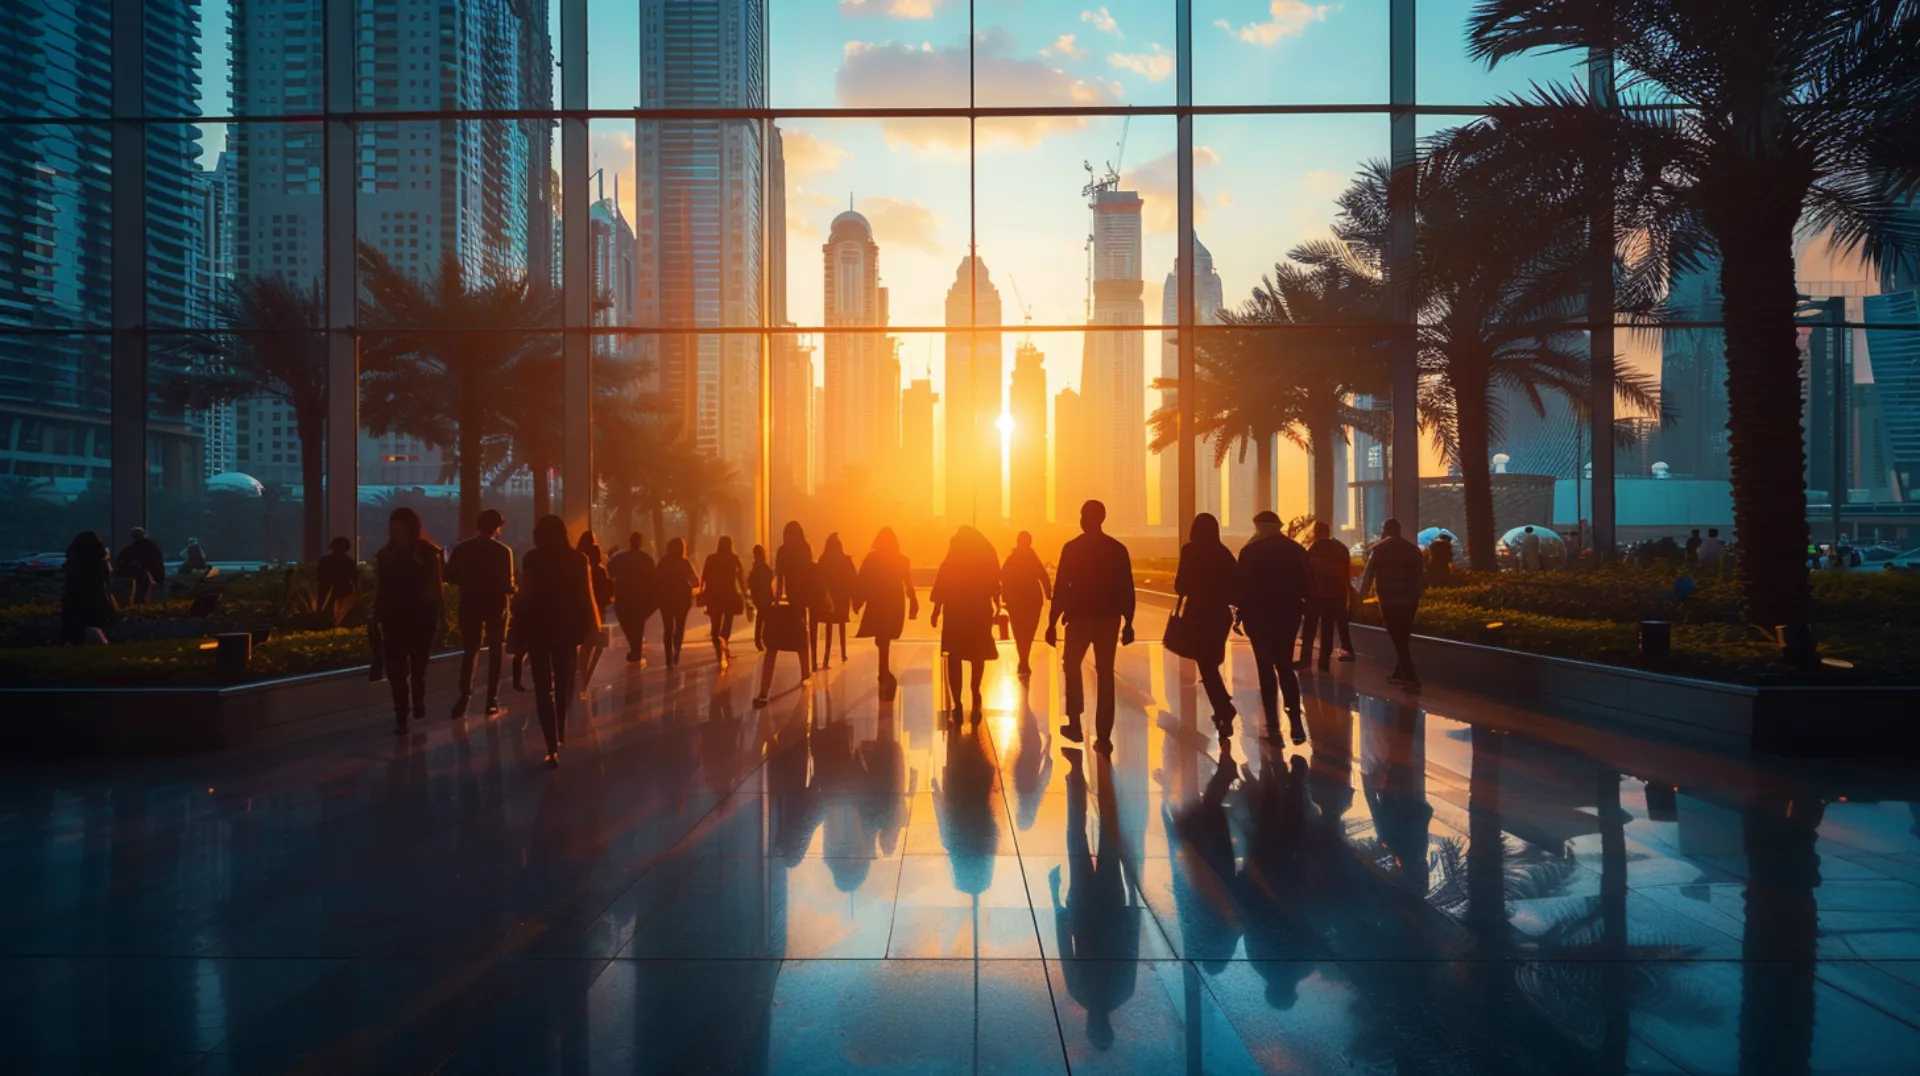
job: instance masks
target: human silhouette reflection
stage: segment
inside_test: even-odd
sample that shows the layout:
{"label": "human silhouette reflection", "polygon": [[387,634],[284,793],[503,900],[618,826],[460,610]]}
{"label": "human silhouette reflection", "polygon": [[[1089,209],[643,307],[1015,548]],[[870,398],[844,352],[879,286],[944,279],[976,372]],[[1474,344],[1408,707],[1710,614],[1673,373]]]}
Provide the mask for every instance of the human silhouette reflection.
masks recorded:
{"label": "human silhouette reflection", "polygon": [[746,759],[742,743],[746,725],[735,713],[731,691],[723,685],[714,691],[709,701],[707,719],[700,728],[698,736],[701,766],[708,789],[715,793],[726,794],[737,786],[744,773]]}
{"label": "human silhouette reflection", "polygon": [[812,786],[819,793],[824,834],[823,849],[837,887],[844,892],[855,892],[865,880],[871,867],[873,840],[857,797],[863,792],[865,783],[851,723],[833,708],[832,695],[826,695],[823,719],[810,737],[813,765]]}
{"label": "human silhouette reflection", "polygon": [[1310,797],[1315,808],[1319,827],[1338,838],[1344,838],[1344,815],[1351,809],[1354,793],[1352,782],[1353,754],[1353,716],[1351,708],[1352,687],[1337,683],[1333,701],[1313,696],[1306,701],[1306,718],[1311,742],[1308,781]]}
{"label": "human silhouette reflection", "polygon": [[1415,893],[1425,893],[1429,876],[1428,853],[1430,819],[1434,812],[1425,795],[1424,749],[1417,736],[1421,715],[1416,708],[1376,701],[1366,713],[1371,752],[1362,776],[1363,790],[1373,819],[1376,836],[1396,861],[1396,875],[1404,888]]}
{"label": "human silhouette reflection", "polygon": [[1198,800],[1177,809],[1170,805],[1164,809],[1171,815],[1171,828],[1178,838],[1172,872],[1172,887],[1184,958],[1196,961],[1209,972],[1219,973],[1235,955],[1243,929],[1230,892],[1236,871],[1232,838],[1224,803],[1239,773],[1239,766],[1224,747],[1216,769]]}
{"label": "human silhouette reflection", "polygon": [[909,787],[905,751],[899,739],[894,703],[889,693],[879,699],[875,737],[861,743],[857,750],[864,782],[861,809],[866,818],[870,843],[862,854],[894,855],[907,822],[909,799],[915,789]]}
{"label": "human silhouette reflection", "polygon": [[1137,910],[1128,904],[1128,888],[1133,872],[1126,860],[1120,837],[1111,761],[1102,753],[1095,762],[1100,810],[1100,833],[1097,855],[1087,836],[1087,788],[1080,749],[1067,749],[1067,842],[1069,885],[1066,900],[1062,902],[1060,868],[1051,869],[1049,882],[1062,975],[1070,996],[1085,1009],[1089,1042],[1100,1050],[1110,1047],[1115,1037],[1110,1016],[1134,994],[1140,945],[1140,924]]}
{"label": "human silhouette reflection", "polygon": [[1032,707],[1029,682],[1021,680],[1019,690],[1019,721],[1012,765],[1012,772],[1016,796],[1016,824],[1019,830],[1030,830],[1034,824],[1052,773],[1051,734]]}
{"label": "human silhouette reflection", "polygon": [[1739,1045],[1740,1073],[1777,1073],[1789,1076],[1810,1072],[1815,1026],[1815,978],[1819,928],[1818,903],[1814,893],[1822,882],[1816,841],[1826,805],[1821,800],[1760,794],[1745,809],[1742,828],[1749,875],[1745,891]]}
{"label": "human silhouette reflection", "polygon": [[950,858],[956,889],[977,897],[991,885],[999,836],[993,813],[995,770],[987,751],[984,729],[977,723],[969,726],[956,722],[945,727],[946,755],[940,777],[932,783],[938,830]]}
{"label": "human silhouette reflection", "polygon": [[1266,1002],[1278,1010],[1290,1009],[1298,999],[1298,984],[1314,969],[1299,959],[1313,949],[1311,934],[1299,924],[1299,908],[1303,898],[1300,880],[1305,852],[1303,837],[1307,826],[1308,761],[1297,753],[1283,765],[1277,753],[1264,757],[1260,775],[1246,777],[1241,788],[1248,812],[1247,852],[1233,891],[1245,927],[1247,955],[1264,981]]}
{"label": "human silhouette reflection", "polygon": [[815,789],[810,787],[811,761],[810,743],[812,722],[811,693],[802,691],[783,726],[779,728],[768,745],[765,764],[773,853],[789,867],[799,864],[811,844],[814,831],[820,823],[820,805]]}

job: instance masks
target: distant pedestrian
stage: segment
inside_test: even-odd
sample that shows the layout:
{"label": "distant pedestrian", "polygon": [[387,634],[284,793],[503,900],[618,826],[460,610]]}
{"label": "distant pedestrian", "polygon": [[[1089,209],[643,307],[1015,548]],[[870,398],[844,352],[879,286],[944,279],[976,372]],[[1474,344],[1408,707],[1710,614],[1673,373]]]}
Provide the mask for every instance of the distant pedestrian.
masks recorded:
{"label": "distant pedestrian", "polygon": [[534,547],[523,560],[520,609],[534,680],[537,710],[547,748],[546,765],[558,766],[560,748],[564,746],[569,708],[574,695],[573,683],[579,646],[600,629],[598,608],[592,588],[591,568],[586,554],[572,548],[565,523],[555,514],[539,519],[534,530]]}
{"label": "distant pedestrian", "polygon": [[341,616],[340,603],[356,597],[360,584],[360,569],[352,554],[352,540],[345,536],[337,536],[329,543],[329,552],[321,557],[316,568],[316,583],[320,607],[326,610],[337,619]]}
{"label": "distant pedestrian", "polygon": [[209,560],[197,537],[189,537],[179,556],[182,573],[199,573],[203,574],[209,570]]}
{"label": "distant pedestrian", "polygon": [[1524,527],[1520,542],[1520,567],[1525,571],[1538,571],[1542,569],[1541,552],[1541,541],[1533,526],[1529,525]]}
{"label": "distant pedestrian", "polygon": [[1239,621],[1250,643],[1258,679],[1264,713],[1264,729],[1267,739],[1278,740],[1280,733],[1278,718],[1282,701],[1289,720],[1291,738],[1295,745],[1306,742],[1299,683],[1293,668],[1292,652],[1309,591],[1307,550],[1283,532],[1279,515],[1265,510],[1254,517],[1255,535],[1242,549],[1237,559],[1239,580]]}
{"label": "distant pedestrian", "polygon": [[103,633],[117,619],[117,610],[111,587],[112,567],[105,542],[96,531],[82,531],[67,546],[63,574],[60,639],[63,644],[79,645],[85,642],[90,632],[97,630]]}
{"label": "distant pedestrian", "polygon": [[832,641],[836,626],[839,634],[843,665],[847,661],[846,626],[850,619],[858,573],[851,557],[847,554],[837,532],[827,536],[817,564],[817,581],[815,619],[821,630],[820,668],[831,668]]}
{"label": "distant pedestrian", "polygon": [[1068,626],[1063,658],[1067,723],[1061,730],[1064,738],[1077,744],[1085,739],[1081,721],[1085,706],[1081,667],[1088,650],[1093,650],[1096,676],[1096,750],[1110,751],[1115,709],[1115,662],[1117,645],[1130,645],[1134,638],[1135,593],[1130,557],[1124,545],[1102,531],[1107,509],[1098,499],[1085,501],[1080,512],[1081,535],[1065,543],[1059,558],[1046,638],[1049,647],[1059,646],[1058,625],[1063,618]]}
{"label": "distant pedestrian", "polygon": [[744,572],[730,536],[720,536],[717,542],[716,550],[705,559],[701,574],[702,601],[710,620],[710,636],[717,664],[730,665],[730,639],[735,617],[745,610],[745,581]]}
{"label": "distant pedestrian", "polygon": [[[818,586],[811,548],[798,521],[790,521],[784,526],[782,542],[775,555],[771,601],[762,610],[762,617],[777,615],[783,618],[784,625],[769,625],[765,640],[767,647],[763,661],[759,689],[754,701],[756,707],[765,706],[768,701],[778,653],[789,647],[800,656],[801,664],[801,683],[808,682],[811,671],[812,630],[808,620]],[[795,628],[786,638],[784,628]]]}
{"label": "distant pedestrian", "polygon": [[159,545],[148,536],[144,528],[136,527],[131,529],[131,540],[115,557],[113,574],[133,581],[131,604],[144,604],[154,586],[164,580],[166,573],[164,556]]}
{"label": "distant pedestrian", "polygon": [[961,677],[963,662],[970,669],[972,678],[971,710],[977,722],[982,712],[982,681],[985,661],[997,660],[997,645],[992,634],[995,611],[998,607],[1000,563],[991,543],[976,528],[962,525],[952,538],[946,558],[941,563],[930,596],[932,607],[930,625],[941,628],[940,650],[946,657],[949,696],[953,718],[957,722],[962,714]]}
{"label": "distant pedestrian", "polygon": [[499,687],[509,607],[515,588],[514,551],[497,537],[505,522],[498,509],[485,509],[477,519],[477,535],[452,547],[447,560],[445,581],[459,587],[459,626],[463,644],[458,696],[450,716],[454,719],[465,717],[470,703],[478,656],[484,645],[488,656],[486,714],[499,713]]}
{"label": "distant pedestrian", "polygon": [[630,534],[628,547],[614,554],[606,566],[614,584],[614,611],[627,642],[626,662],[642,664],[646,621],[655,610],[653,587],[656,564],[644,548],[644,537],[638,530]]}
{"label": "distant pedestrian", "polygon": [[1683,565],[1688,568],[1695,568],[1698,564],[1698,553],[1703,541],[1700,528],[1693,528],[1685,542],[1683,554]]}
{"label": "distant pedestrian", "polygon": [[1696,551],[1696,574],[1707,579],[1719,579],[1727,550],[1726,543],[1720,538],[1718,528],[1709,528],[1706,538],[1702,540]]}
{"label": "distant pedestrian", "polygon": [[433,647],[444,625],[443,564],[441,549],[424,536],[420,518],[412,508],[399,507],[389,515],[387,543],[375,556],[375,594],[374,615],[384,650],[384,664],[393,702],[396,735],[406,735],[409,716],[424,721],[427,667]]}
{"label": "distant pedestrian", "polygon": [[1027,530],[1017,534],[1015,548],[1010,552],[1001,570],[1001,593],[1010,621],[1018,659],[1018,674],[1023,680],[1031,675],[1030,653],[1038,632],[1040,617],[1053,594],[1053,585],[1046,568],[1033,548],[1033,537]]}
{"label": "distant pedestrian", "polygon": [[1371,588],[1377,590],[1383,623],[1396,652],[1396,663],[1388,681],[1418,689],[1419,681],[1411,653],[1411,635],[1414,618],[1424,585],[1423,569],[1418,548],[1402,536],[1398,519],[1387,519],[1382,526],[1382,538],[1369,550],[1359,592],[1363,598]]}
{"label": "distant pedestrian", "polygon": [[[1452,537],[1443,531],[1429,543],[1426,553],[1426,578],[1429,585],[1444,585],[1450,582],[1455,552]],[[1350,641],[1347,637],[1346,621],[1342,622],[1343,645],[1347,649],[1341,660],[1352,660],[1353,655]]]}
{"label": "distant pedestrian", "polygon": [[1240,601],[1238,571],[1234,556],[1221,540],[1218,519],[1210,513],[1200,513],[1193,519],[1189,540],[1180,551],[1173,591],[1181,601],[1181,620],[1193,626],[1195,653],[1186,655],[1198,665],[1201,682],[1212,705],[1214,726],[1223,740],[1231,736],[1236,709],[1220,672],[1234,619],[1233,606]]}
{"label": "distant pedestrian", "polygon": [[908,559],[901,553],[899,539],[890,527],[881,527],[860,567],[854,606],[863,613],[856,637],[873,639],[877,647],[879,684],[883,697],[890,697],[898,683],[890,668],[891,644],[903,634],[905,620],[918,618],[918,603]]}
{"label": "distant pedestrian", "polygon": [[1313,525],[1313,543],[1306,549],[1309,571],[1309,593],[1303,625],[1300,656],[1295,668],[1307,668],[1312,664],[1316,629],[1320,637],[1319,671],[1330,671],[1334,634],[1337,629],[1342,649],[1341,661],[1353,661],[1353,651],[1349,622],[1351,596],[1351,554],[1347,546],[1331,536],[1330,525],[1317,521]]}
{"label": "distant pedestrian", "polygon": [[599,663],[611,642],[610,636],[604,627],[616,595],[615,587],[610,573],[605,566],[603,551],[592,529],[585,529],[576,544],[576,549],[588,557],[591,584],[599,625],[583,642],[579,655],[579,669],[576,681],[576,694],[583,700]]}
{"label": "distant pedestrian", "polygon": [[752,549],[752,564],[748,570],[747,581],[748,593],[753,609],[754,631],[754,643],[756,651],[763,651],[765,647],[766,610],[773,604],[774,569],[768,560],[765,546],[756,543]]}
{"label": "distant pedestrian", "polygon": [[654,578],[654,593],[660,609],[666,666],[669,670],[678,666],[683,646],[686,620],[692,607],[694,592],[700,580],[685,553],[686,545],[681,538],[670,539],[656,567]]}

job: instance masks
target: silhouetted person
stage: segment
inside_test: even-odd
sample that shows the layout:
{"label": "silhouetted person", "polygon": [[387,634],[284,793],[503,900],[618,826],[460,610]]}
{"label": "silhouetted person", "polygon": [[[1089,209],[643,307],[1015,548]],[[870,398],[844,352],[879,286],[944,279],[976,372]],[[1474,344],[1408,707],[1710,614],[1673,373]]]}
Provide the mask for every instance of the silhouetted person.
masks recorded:
{"label": "silhouetted person", "polygon": [[321,607],[331,611],[335,610],[340,602],[351,598],[358,593],[360,582],[359,566],[351,554],[352,541],[344,536],[337,536],[329,543],[329,552],[321,557],[316,567],[316,581]]}
{"label": "silhouetted person", "polygon": [[536,522],[533,548],[523,559],[519,616],[524,620],[525,637],[532,666],[537,711],[547,747],[546,762],[549,767],[558,765],[558,753],[565,740],[568,710],[574,695],[573,683],[579,646],[600,627],[597,602],[593,593],[591,567],[587,555],[571,547],[565,522],[557,515],[549,515]]}
{"label": "silhouetted person", "polygon": [[756,651],[764,650],[765,612],[773,603],[774,571],[763,545],[755,544],[752,548],[752,563],[747,572],[747,589],[754,611],[754,643]]}
{"label": "silhouetted person", "polygon": [[1351,580],[1351,554],[1347,546],[1332,537],[1329,524],[1316,521],[1313,525],[1313,542],[1307,549],[1309,573],[1309,594],[1305,611],[1298,668],[1308,667],[1312,662],[1316,630],[1320,638],[1319,670],[1330,670],[1334,632],[1338,630],[1343,652],[1341,661],[1354,660],[1349,623],[1349,610],[1352,593]]}
{"label": "silhouetted person", "polygon": [[908,559],[901,553],[899,540],[890,527],[881,527],[859,569],[854,605],[863,613],[856,637],[874,639],[878,656],[878,680],[884,696],[889,697],[898,682],[890,670],[890,647],[902,635],[906,619],[917,619],[918,603]]}
{"label": "silhouetted person", "polygon": [[852,558],[846,554],[838,533],[832,533],[827,537],[817,564],[818,587],[814,618],[821,629],[820,668],[830,667],[833,637],[837,626],[840,639],[843,664],[847,661],[846,642],[846,626],[850,618],[857,584],[857,572]]}
{"label": "silhouetted person", "polygon": [[1066,902],[1061,901],[1060,867],[1052,867],[1049,877],[1061,971],[1069,995],[1086,1011],[1088,1041],[1099,1050],[1112,1046],[1114,1035],[1110,1016],[1132,997],[1136,987],[1141,929],[1138,909],[1128,905],[1128,866],[1124,860],[1118,823],[1119,811],[1109,757],[1102,756],[1095,761],[1100,809],[1097,859],[1087,836],[1087,786],[1078,749],[1067,749],[1067,861],[1069,884]]}
{"label": "silhouetted person", "polygon": [[514,551],[496,537],[505,523],[500,511],[486,508],[478,517],[476,536],[454,546],[448,553],[445,572],[446,582],[460,588],[458,621],[463,645],[458,696],[450,716],[455,719],[466,716],[470,701],[477,658],[484,645],[488,653],[487,714],[498,713],[498,692],[508,610],[514,588]]}
{"label": "silhouetted person", "polygon": [[[765,706],[771,687],[779,647],[791,645],[801,659],[801,682],[809,681],[812,662],[809,652],[813,645],[811,625],[807,621],[817,587],[817,575],[812,553],[801,526],[797,521],[790,521],[784,526],[782,543],[775,555],[772,599],[766,608],[771,609],[783,602],[798,610],[799,637],[783,641],[768,634],[756,706]],[[792,610],[783,610],[782,615],[788,615]]]}
{"label": "silhouetted person", "polygon": [[699,584],[699,579],[685,553],[685,543],[681,538],[670,539],[656,567],[654,578],[654,592],[661,616],[666,665],[670,669],[677,667],[683,647],[686,620],[692,605],[694,592]]}
{"label": "silhouetted person", "polygon": [[972,526],[961,526],[952,538],[946,558],[941,563],[930,596],[932,625],[941,629],[940,649],[946,656],[949,697],[956,722],[962,712],[961,677],[963,661],[970,668],[972,677],[971,704],[977,721],[982,709],[982,681],[985,661],[997,660],[997,648],[992,632],[999,591],[1000,564],[991,543]]}
{"label": "silhouetted person", "polygon": [[579,670],[576,682],[576,692],[583,698],[609,641],[599,628],[607,622],[607,614],[616,597],[615,587],[611,575],[605,566],[603,552],[592,529],[585,529],[576,544],[576,549],[587,556],[597,616],[596,630],[583,642],[579,657]]}
{"label": "silhouetted person", "polygon": [[111,587],[112,568],[105,543],[96,531],[82,531],[67,546],[63,574],[63,588],[61,606],[61,642],[78,646],[86,641],[92,628],[103,631],[115,621],[117,610]]}
{"label": "silhouetted person", "polygon": [[1184,600],[1182,616],[1193,628],[1196,653],[1191,656],[1198,666],[1200,678],[1213,709],[1213,722],[1222,738],[1231,737],[1236,712],[1230,692],[1222,680],[1221,667],[1225,659],[1225,646],[1234,621],[1233,605],[1238,604],[1238,568],[1233,554],[1221,541],[1217,518],[1207,512],[1195,516],[1187,543],[1181,547],[1174,587],[1175,594]]}
{"label": "silhouetted person", "polygon": [[1032,535],[1022,530],[1016,537],[1016,546],[1009,554],[1001,570],[1001,587],[1002,601],[1009,615],[1018,658],[1018,675],[1023,678],[1031,675],[1030,654],[1046,603],[1053,595],[1052,581],[1034,549]]}
{"label": "silhouetted person", "polygon": [[1715,579],[1719,577],[1727,549],[1726,543],[1720,538],[1718,528],[1709,528],[1706,538],[1702,540],[1696,551],[1697,574],[1709,579]]}
{"label": "silhouetted person", "polygon": [[1306,742],[1298,679],[1293,669],[1292,652],[1308,592],[1308,560],[1306,550],[1282,531],[1278,515],[1265,510],[1254,517],[1256,536],[1243,547],[1238,558],[1240,594],[1238,618],[1250,643],[1258,677],[1265,720],[1264,731],[1268,739],[1279,739],[1278,708],[1283,696],[1292,739],[1297,744]]}
{"label": "silhouetted person", "polygon": [[204,573],[211,567],[206,553],[196,537],[189,537],[180,555],[182,573],[194,572]]}
{"label": "silhouetted person", "polygon": [[[1427,583],[1434,585],[1444,585],[1450,581],[1454,557],[1454,547],[1452,537],[1441,532],[1428,545],[1425,558],[1426,566],[1425,570]],[[1350,641],[1345,639],[1346,623],[1342,620],[1343,644],[1347,652],[1341,660],[1351,660],[1352,649]]]}
{"label": "silhouetted person", "polygon": [[1369,550],[1359,592],[1364,599],[1370,587],[1377,590],[1383,623],[1396,652],[1396,665],[1388,680],[1393,683],[1415,686],[1419,683],[1410,648],[1412,626],[1424,583],[1423,568],[1418,548],[1402,536],[1398,519],[1388,519],[1382,525],[1382,538]]}
{"label": "silhouetted person", "polygon": [[163,554],[159,545],[148,536],[144,528],[136,527],[131,530],[131,541],[115,556],[114,569],[117,576],[133,580],[132,604],[144,604],[153,586],[164,580],[166,572]]}
{"label": "silhouetted person", "polygon": [[388,520],[388,542],[375,556],[375,593],[374,618],[379,628],[395,715],[395,735],[405,735],[409,716],[424,720],[427,668],[433,646],[443,625],[443,559],[441,549],[423,536],[421,518],[410,507],[395,508]]}
{"label": "silhouetted person", "polygon": [[701,575],[702,600],[710,620],[710,637],[717,664],[730,663],[730,639],[735,617],[744,611],[744,572],[730,536],[720,536],[717,541],[716,550],[704,560]]}
{"label": "silhouetted person", "polygon": [[1084,740],[1081,720],[1085,706],[1081,667],[1088,649],[1093,649],[1096,680],[1096,750],[1109,751],[1115,712],[1115,645],[1130,645],[1134,638],[1135,595],[1130,557],[1124,544],[1102,532],[1107,509],[1098,499],[1085,501],[1080,512],[1081,535],[1066,543],[1059,558],[1046,638],[1049,647],[1059,646],[1058,625],[1063,618],[1068,626],[1064,651],[1066,725],[1061,729],[1063,737],[1076,744]]}
{"label": "silhouetted person", "polygon": [[1691,568],[1696,566],[1698,561],[1698,551],[1703,543],[1700,528],[1692,528],[1683,548],[1683,564],[1687,567]]}
{"label": "silhouetted person", "polygon": [[642,663],[646,621],[655,610],[653,587],[656,565],[651,555],[644,550],[644,536],[637,531],[630,533],[628,547],[614,554],[606,566],[614,584],[614,611],[627,642],[626,662]]}
{"label": "silhouetted person", "polygon": [[1538,571],[1542,569],[1541,552],[1541,540],[1532,525],[1526,525],[1520,540],[1520,568],[1526,571]]}

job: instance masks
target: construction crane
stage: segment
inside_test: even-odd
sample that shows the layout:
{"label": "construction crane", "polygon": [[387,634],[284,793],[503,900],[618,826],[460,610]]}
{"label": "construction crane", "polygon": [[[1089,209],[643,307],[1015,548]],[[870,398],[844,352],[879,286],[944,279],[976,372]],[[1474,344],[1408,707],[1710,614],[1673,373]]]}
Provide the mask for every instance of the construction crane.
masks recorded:
{"label": "construction crane", "polygon": [[[1119,189],[1121,167],[1130,129],[1131,115],[1124,117],[1122,131],[1113,161],[1107,163],[1105,174],[1097,175],[1089,160],[1083,160],[1083,167],[1089,176],[1081,194],[1089,199],[1089,209],[1098,205],[1098,194]],[[1094,295],[1094,254],[1095,238],[1094,227],[1091,221],[1085,245],[1086,261],[1086,275],[1085,316],[1088,321],[1092,321],[1092,306]]]}
{"label": "construction crane", "polygon": [[1009,282],[1023,316],[1023,324],[1029,328],[1025,335],[1024,343],[1031,343],[1030,325],[1033,319],[1031,311],[1020,292],[1016,279],[1010,272],[1008,276]]}

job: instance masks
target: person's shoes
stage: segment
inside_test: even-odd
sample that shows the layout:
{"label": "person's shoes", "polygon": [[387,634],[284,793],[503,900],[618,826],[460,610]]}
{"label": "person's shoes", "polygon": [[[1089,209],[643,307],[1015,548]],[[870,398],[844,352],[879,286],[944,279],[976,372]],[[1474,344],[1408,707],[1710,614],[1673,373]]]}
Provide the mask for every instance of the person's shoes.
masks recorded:
{"label": "person's shoes", "polygon": [[1401,686],[1407,690],[1412,691],[1419,691],[1423,685],[1417,678],[1409,677],[1401,680]]}
{"label": "person's shoes", "polygon": [[1357,661],[1356,654],[1350,650],[1345,650],[1338,656],[1337,660],[1343,663],[1351,663]]}
{"label": "person's shoes", "polygon": [[752,701],[752,706],[757,709],[766,707],[769,701],[767,696],[763,695],[757,695]]}
{"label": "person's shoes", "polygon": [[471,695],[463,693],[456,700],[450,714],[450,720],[458,720],[466,716],[470,702]]}
{"label": "person's shoes", "polygon": [[1084,734],[1078,721],[1071,721],[1061,727],[1060,732],[1063,739],[1076,744],[1084,742]]}
{"label": "person's shoes", "polygon": [[1306,743],[1308,738],[1305,728],[1298,713],[1289,714],[1290,728],[1290,741],[1297,746]]}
{"label": "person's shoes", "polygon": [[396,736],[404,736],[408,734],[408,729],[405,717],[398,717],[392,733]]}
{"label": "person's shoes", "polygon": [[557,769],[559,764],[558,751],[547,752],[544,760],[545,766],[550,769]]}
{"label": "person's shoes", "polygon": [[1308,669],[1312,663],[1311,658],[1299,658],[1293,664],[1293,669],[1300,670]]}
{"label": "person's shoes", "polygon": [[1317,663],[1316,668],[1318,672],[1331,672],[1331,665],[1329,660],[1323,658]]}
{"label": "person's shoes", "polygon": [[1406,677],[1396,671],[1387,677],[1387,681],[1391,684],[1398,685],[1403,685],[1408,682]]}
{"label": "person's shoes", "polygon": [[516,692],[524,693],[528,690],[521,678],[515,677],[512,681],[512,689]]}
{"label": "person's shoes", "polygon": [[626,662],[631,663],[638,663],[643,659],[639,652],[630,650],[625,657]]}
{"label": "person's shoes", "polygon": [[1096,739],[1093,745],[1094,750],[1103,754],[1111,754],[1113,747],[1111,740],[1105,737],[1101,737]]}
{"label": "person's shoes", "polygon": [[1020,679],[1024,680],[1030,677],[1032,672],[1031,666],[1023,663],[1017,668],[1017,675]]}
{"label": "person's shoes", "polygon": [[1263,728],[1263,737],[1266,741],[1277,743],[1281,738],[1281,732],[1277,723],[1270,722]]}
{"label": "person's shoes", "polygon": [[497,696],[490,696],[487,700],[485,709],[485,713],[490,716],[498,714],[501,710],[501,706]]}

